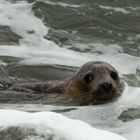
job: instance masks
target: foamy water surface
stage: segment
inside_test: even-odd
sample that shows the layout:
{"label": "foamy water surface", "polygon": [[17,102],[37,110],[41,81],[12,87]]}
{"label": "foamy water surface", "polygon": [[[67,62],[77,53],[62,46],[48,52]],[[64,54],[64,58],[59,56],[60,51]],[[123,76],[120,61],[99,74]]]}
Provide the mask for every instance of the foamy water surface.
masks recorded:
{"label": "foamy water surface", "polygon": [[[139,75],[140,67],[140,57],[135,53],[140,51],[139,40],[139,33],[136,33],[134,36],[130,35],[123,43],[119,41],[110,41],[111,38],[104,40],[104,38],[92,39],[88,39],[85,41],[81,38],[85,35],[78,33],[77,29],[72,29],[72,31],[66,30],[68,32],[76,32],[78,37],[76,41],[75,40],[71,43],[67,43],[60,45],[53,40],[46,38],[50,28],[52,28],[48,23],[47,27],[42,16],[42,18],[37,17],[32,9],[36,2],[30,3],[23,1],[18,1],[13,3],[10,1],[0,0],[0,25],[10,27],[11,31],[20,36],[19,43],[12,45],[6,45],[4,44],[0,45],[0,66],[6,69],[13,64],[17,66],[31,66],[60,65],[68,67],[79,67],[89,61],[106,61],[113,65],[119,72],[122,78],[127,79],[125,83],[126,84],[125,89],[121,97],[115,102],[104,105],[94,106],[86,106],[82,107],[72,106],[68,107],[64,106],[59,106],[36,104],[1,104],[0,107],[4,110],[0,110],[0,116],[6,114],[6,116],[16,114],[5,109],[23,110],[31,112],[42,111],[51,111],[58,112],[70,118],[81,120],[89,124],[94,127],[114,132],[125,137],[129,140],[139,140],[140,136],[139,132],[140,126],[140,119],[133,120],[128,122],[122,122],[118,118],[123,111],[132,108],[140,108],[140,73]],[[71,121],[72,125],[65,129],[65,133],[61,133],[67,125],[59,128],[56,126],[57,118],[59,122],[60,116],[56,114],[56,122],[51,123],[51,115],[45,120],[45,113],[37,113],[37,119],[33,119],[33,125],[30,129],[34,130],[34,124],[36,129],[33,135],[38,135],[38,137],[29,136],[29,139],[39,140],[42,139],[49,139],[50,137],[54,140],[60,139],[71,140],[83,140],[92,139],[95,135],[90,130],[82,129],[83,133],[85,132],[85,137],[80,133],[74,132],[74,125],[76,122],[76,128],[81,128],[82,122],[78,124],[78,122]],[[13,121],[9,117],[3,119],[6,121],[0,121],[0,138],[2,133],[7,131],[8,128],[15,126],[20,126],[20,129],[25,132],[26,128],[31,123],[28,119],[28,115],[30,119],[35,115],[33,113],[27,114],[24,112],[26,119],[19,123],[18,118]],[[128,7],[109,6],[100,4],[96,7],[106,11],[107,15],[111,12],[117,13],[121,15],[135,15],[135,11],[139,11],[140,6],[134,7]],[[45,2],[51,6],[59,6],[65,8],[72,8],[72,10],[78,12],[79,8],[88,6],[88,4],[78,4],[68,3],[47,1]],[[69,124],[69,120],[63,116],[61,121]],[[138,84],[132,85],[127,81],[134,81],[137,79]],[[6,61],[3,57],[11,57],[11,61]],[[119,28],[119,25],[115,25],[117,28],[113,28],[114,25],[110,25],[114,30]],[[60,110],[70,109],[73,108],[75,110],[65,111]],[[130,47],[134,43],[137,47]],[[93,25],[94,30],[98,25]],[[47,124],[50,120],[51,127]],[[20,60],[15,61],[12,57]],[[118,37],[123,34],[118,33]],[[10,130],[10,134],[15,134]],[[21,111],[16,113],[20,115]],[[130,53],[131,49],[134,54]],[[102,31],[100,26],[98,29]],[[112,34],[111,30],[108,34]],[[69,130],[73,130],[70,134]],[[109,140],[115,140],[115,137],[114,138]],[[100,135],[101,131],[97,133]],[[120,140],[117,137],[116,140]],[[42,120],[43,117],[44,123]]]}

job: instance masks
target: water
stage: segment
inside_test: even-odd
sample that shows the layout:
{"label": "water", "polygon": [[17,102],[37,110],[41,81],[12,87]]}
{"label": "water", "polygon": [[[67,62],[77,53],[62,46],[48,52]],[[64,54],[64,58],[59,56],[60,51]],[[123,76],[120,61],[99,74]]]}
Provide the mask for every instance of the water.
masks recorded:
{"label": "water", "polygon": [[[31,0],[26,1],[18,0],[0,0],[0,80],[0,96],[1,108],[7,109],[8,108],[32,112],[48,110],[61,113],[69,117],[85,121],[86,122],[95,127],[115,132],[128,138],[128,140],[139,140],[139,133],[138,131],[140,123],[140,105],[139,101],[140,97],[140,50],[140,2],[137,0],[129,0],[125,1],[117,0],[106,1],[102,0],[93,1],[89,0],[41,0],[43,1]],[[59,106],[55,106],[55,102],[51,102],[55,97],[50,97],[50,102],[46,101],[45,95],[39,96],[18,94],[15,92],[9,92],[4,90],[14,82],[33,81],[61,80],[71,76],[76,72],[81,65],[89,61],[93,61],[96,60],[106,61],[110,63],[118,70],[121,77],[125,80],[126,86],[125,90],[121,98],[117,101],[109,104],[96,106],[86,106],[82,107],[74,106],[67,106],[65,102],[63,106],[59,101]],[[122,112],[126,113],[120,117]]]}

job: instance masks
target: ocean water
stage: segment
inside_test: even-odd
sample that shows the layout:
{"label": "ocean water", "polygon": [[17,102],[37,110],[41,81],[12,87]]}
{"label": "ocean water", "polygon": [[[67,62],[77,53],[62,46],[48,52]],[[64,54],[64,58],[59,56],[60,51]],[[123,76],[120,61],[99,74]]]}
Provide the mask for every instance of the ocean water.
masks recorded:
{"label": "ocean water", "polygon": [[[38,0],[0,0],[0,90],[0,109],[10,109],[21,110],[29,112],[50,111],[60,113],[70,118],[81,120],[96,128],[99,128],[119,134],[125,137],[129,140],[139,140],[140,135],[138,130],[140,129],[140,46],[140,2],[136,0],[126,0],[128,1],[114,0],[107,1],[101,0]],[[93,106],[72,106],[74,105],[67,106],[66,102],[62,105],[59,101],[59,106],[54,103],[55,95],[51,97],[49,102],[44,95],[40,96],[35,95],[33,96],[18,94],[15,92],[9,92],[6,90],[13,82],[59,80],[69,77],[75,73],[81,65],[89,61],[99,61],[97,60],[109,62],[118,70],[120,75],[125,80],[125,89],[121,97],[115,102],[103,105]],[[37,138],[30,137],[30,139],[41,139],[39,134],[35,131],[34,135],[39,135],[39,137]],[[8,129],[4,129],[2,132],[0,129],[0,136]],[[55,140],[54,134],[51,138]],[[6,122],[8,128],[8,119]],[[23,126],[23,131],[26,129]],[[10,128],[13,130],[16,128]]]}

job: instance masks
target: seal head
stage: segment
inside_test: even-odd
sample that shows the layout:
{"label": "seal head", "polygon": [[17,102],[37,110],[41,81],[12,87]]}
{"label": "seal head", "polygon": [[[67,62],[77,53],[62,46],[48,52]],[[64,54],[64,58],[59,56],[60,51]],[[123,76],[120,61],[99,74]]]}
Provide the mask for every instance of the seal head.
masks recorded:
{"label": "seal head", "polygon": [[64,88],[64,93],[69,95],[71,96],[78,102],[82,105],[83,104],[100,104],[104,103],[109,102],[117,98],[120,94],[122,90],[122,84],[119,76],[118,73],[114,67],[109,64],[105,62],[96,61],[94,62],[89,62],[82,66],[78,73],[70,80]]}

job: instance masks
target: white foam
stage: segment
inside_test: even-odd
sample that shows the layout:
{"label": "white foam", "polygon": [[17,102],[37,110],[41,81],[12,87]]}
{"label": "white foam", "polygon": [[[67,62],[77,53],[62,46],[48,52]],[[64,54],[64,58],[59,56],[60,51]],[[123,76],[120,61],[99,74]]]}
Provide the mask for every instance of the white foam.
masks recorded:
{"label": "white foam", "polygon": [[53,132],[57,134],[61,139],[70,140],[93,140],[94,137],[94,140],[126,140],[126,139],[116,134],[102,130],[100,130],[93,128],[87,124],[81,121],[71,119],[67,118],[62,115],[55,113],[49,112],[31,113],[24,112],[11,110],[0,110],[0,125],[3,126],[19,126],[28,124],[27,127],[34,125],[41,126],[39,125],[43,126],[43,128],[47,130],[48,128]]}
{"label": "white foam", "polygon": [[[41,20],[35,17],[32,11],[32,4],[29,4],[25,2],[14,4],[8,3],[8,1],[5,5],[5,3],[0,3],[0,21],[0,25],[5,25],[10,26],[12,30],[22,37],[21,43],[27,44],[29,46],[40,46],[40,42],[41,44],[42,42],[43,37],[47,34],[48,30],[49,29],[45,26],[44,25]],[[33,31],[35,33],[27,33],[31,31],[31,32]]]}
{"label": "white foam", "polygon": [[0,46],[1,57],[2,56],[11,56],[24,58],[24,60],[19,62],[19,64],[33,65],[48,64],[57,64],[69,66],[80,66],[84,63],[88,61],[89,59],[73,51],[70,51],[66,49],[60,48],[54,45],[52,46],[50,46],[54,43],[50,42],[49,47],[48,46],[44,47],[39,47],[38,49],[35,47],[28,47],[23,45],[19,47],[20,46]]}
{"label": "white foam", "polygon": [[0,61],[0,66],[7,66],[7,63],[6,63],[1,60]]}
{"label": "white foam", "polygon": [[[33,12],[32,11],[32,4],[29,4],[25,2],[24,3],[12,4],[8,2],[6,3],[0,3],[0,12],[1,10],[0,17],[0,24],[10,26],[12,30],[22,37],[20,41],[20,45],[14,46],[0,46],[0,55],[3,56],[9,56],[20,57],[25,59],[24,61],[20,63],[33,64],[57,64],[70,65],[77,66],[77,63],[79,63],[79,60],[85,62],[88,60],[86,58],[82,58],[79,54],[74,52],[75,51],[70,51],[66,49],[60,48],[55,44],[51,41],[44,39],[44,36],[47,35],[48,29],[43,23],[41,20],[34,16]],[[28,33],[28,31],[32,31],[35,33]]]}
{"label": "white foam", "polygon": [[125,134],[123,135],[127,138],[129,138],[129,140],[139,140],[140,136],[139,129],[140,131],[140,119],[136,119],[138,120],[134,120],[130,122],[129,122],[124,126],[122,127],[120,131]]}
{"label": "white foam", "polygon": [[[50,64],[57,64],[69,66],[80,66],[89,61],[104,61],[108,62],[114,66],[120,73],[124,74],[128,74],[132,73],[135,74],[137,68],[140,68],[140,58],[135,56],[132,56],[128,54],[117,52],[119,51],[117,47],[117,49],[111,49],[108,54],[109,47],[104,46],[103,49],[99,48],[98,47],[98,51],[102,50],[102,53],[104,50],[104,54],[92,53],[82,53],[74,52],[74,51],[63,48],[60,48],[53,43],[54,42],[44,41],[44,46],[41,46],[37,48],[36,46],[28,46],[24,45],[16,46],[0,46],[1,57],[2,56],[11,56],[24,58],[24,60],[18,63],[23,64],[31,65]],[[112,52],[112,54],[111,55],[111,50]]]}
{"label": "white foam", "polygon": [[[68,4],[68,3],[64,3],[64,2],[52,2],[50,0],[46,0],[45,3],[51,4],[51,5],[59,5],[64,7],[78,8],[84,5]],[[43,2],[44,2],[44,1]]]}
{"label": "white foam", "polygon": [[130,9],[135,11],[140,10],[140,7],[136,6],[137,7],[127,7]]}
{"label": "white foam", "polygon": [[129,14],[130,12],[123,8],[117,7],[113,7],[100,5],[99,7],[103,9],[110,10],[112,10],[116,12],[120,12],[124,14]]}
{"label": "white foam", "polygon": [[[32,11],[32,4],[26,3],[28,2],[17,3],[11,4],[10,2],[1,0],[0,3],[0,24],[10,26],[13,31],[22,37],[22,39],[20,39],[20,45],[12,46],[7,46],[1,45],[0,48],[0,55],[3,56],[11,56],[24,58],[24,60],[18,63],[23,64],[36,65],[53,64],[57,64],[71,66],[80,66],[89,61],[98,61],[96,60],[102,61],[106,61],[110,63],[117,68],[120,72],[124,74],[135,73],[137,68],[140,68],[140,63],[139,65],[140,58],[135,56],[133,56],[123,53],[123,49],[119,45],[115,44],[110,45],[106,45],[99,43],[92,43],[79,45],[79,49],[80,47],[84,49],[92,48],[92,51],[88,53],[83,53],[77,52],[67,49],[67,47],[63,48],[61,46],[61,48],[51,41],[44,39],[44,36],[48,33],[48,29],[39,18],[35,17]],[[32,31],[35,33],[28,33],[28,31]]]}
{"label": "white foam", "polygon": [[119,104],[127,106],[127,108],[132,108],[139,107],[140,105],[140,101],[139,103],[140,98],[139,94],[140,96],[140,87],[134,87],[128,86],[126,83],[125,89],[120,100],[119,99],[118,106]]}

